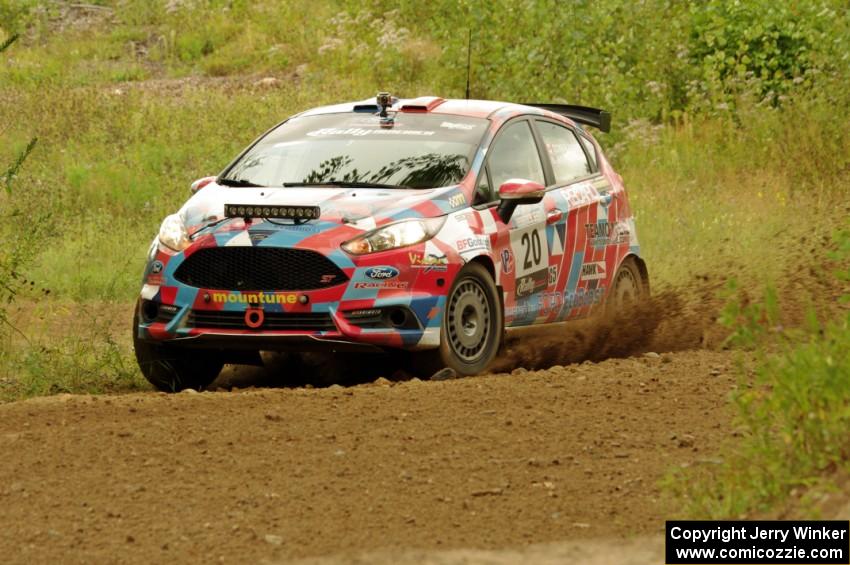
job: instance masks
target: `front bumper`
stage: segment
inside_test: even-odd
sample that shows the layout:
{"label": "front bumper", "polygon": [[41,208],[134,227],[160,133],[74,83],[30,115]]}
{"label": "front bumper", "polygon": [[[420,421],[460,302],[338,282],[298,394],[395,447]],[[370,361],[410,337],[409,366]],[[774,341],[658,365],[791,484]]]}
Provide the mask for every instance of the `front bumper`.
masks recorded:
{"label": "front bumper", "polygon": [[[208,347],[239,350],[338,350],[368,351],[395,348],[414,350],[438,347],[446,293],[459,267],[443,254],[438,264],[417,260],[425,253],[435,257],[442,253],[430,243],[416,247],[378,253],[360,257],[351,257],[338,250],[322,254],[346,274],[348,281],[325,288],[311,290],[259,292],[200,288],[180,281],[174,274],[191,253],[174,253],[160,247],[152,255],[147,267],[139,303],[137,337],[143,340],[189,347]],[[391,279],[374,278],[375,268],[394,274]]]}

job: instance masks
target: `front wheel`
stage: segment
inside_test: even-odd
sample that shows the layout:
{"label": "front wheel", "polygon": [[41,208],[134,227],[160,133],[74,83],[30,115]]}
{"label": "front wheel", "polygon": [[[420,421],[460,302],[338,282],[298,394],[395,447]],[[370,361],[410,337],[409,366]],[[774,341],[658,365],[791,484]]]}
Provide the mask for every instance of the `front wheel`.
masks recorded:
{"label": "front wheel", "polygon": [[215,380],[224,365],[220,355],[214,351],[205,351],[186,349],[152,343],[138,338],[138,307],[133,322],[133,339],[136,358],[143,376],[158,390],[166,392],[178,392],[185,389],[203,390]]}
{"label": "front wheel", "polygon": [[447,295],[441,330],[441,343],[438,349],[422,352],[416,357],[417,372],[426,372],[430,375],[446,367],[452,369],[459,375],[473,375],[484,371],[494,359],[498,351],[503,330],[503,314],[497,288],[492,277],[485,267],[477,263],[469,263],[460,271]]}

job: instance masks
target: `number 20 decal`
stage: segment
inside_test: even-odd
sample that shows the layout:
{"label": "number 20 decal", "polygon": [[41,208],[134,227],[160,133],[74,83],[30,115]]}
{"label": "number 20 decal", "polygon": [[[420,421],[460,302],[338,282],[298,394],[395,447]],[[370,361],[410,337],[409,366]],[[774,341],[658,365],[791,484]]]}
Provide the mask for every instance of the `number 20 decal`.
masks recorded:
{"label": "number 20 decal", "polygon": [[521,241],[524,251],[523,269],[528,270],[535,268],[533,267],[539,266],[542,258],[542,246],[539,231],[536,230],[529,233],[523,233],[521,237]]}
{"label": "number 20 decal", "polygon": [[516,261],[516,278],[521,277],[544,270],[549,266],[549,252],[548,245],[543,227],[531,227],[511,233],[511,243]]}

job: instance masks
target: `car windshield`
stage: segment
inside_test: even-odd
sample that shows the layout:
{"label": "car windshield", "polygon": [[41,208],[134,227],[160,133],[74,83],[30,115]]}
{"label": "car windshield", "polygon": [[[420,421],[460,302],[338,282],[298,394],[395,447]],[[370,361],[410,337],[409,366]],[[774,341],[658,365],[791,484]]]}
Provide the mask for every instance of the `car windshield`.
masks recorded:
{"label": "car windshield", "polygon": [[399,113],[390,124],[382,124],[378,115],[357,113],[316,115],[293,118],[271,131],[235,163],[221,178],[221,183],[239,186],[351,185],[363,187],[436,188],[459,183],[467,173],[476,149],[490,123],[486,119],[447,115]]}

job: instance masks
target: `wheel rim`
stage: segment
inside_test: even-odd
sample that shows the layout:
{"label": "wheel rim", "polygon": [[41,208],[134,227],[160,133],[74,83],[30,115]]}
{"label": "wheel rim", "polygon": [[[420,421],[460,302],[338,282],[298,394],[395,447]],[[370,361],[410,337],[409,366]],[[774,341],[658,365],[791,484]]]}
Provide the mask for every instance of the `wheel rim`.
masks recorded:
{"label": "wheel rim", "polygon": [[614,285],[614,297],[615,305],[618,309],[637,302],[639,294],[639,283],[633,272],[628,268],[622,268],[618,273]]}
{"label": "wheel rim", "polygon": [[465,362],[475,362],[483,354],[491,332],[491,323],[490,308],[484,288],[476,280],[468,279],[461,282],[456,288],[449,301],[447,326],[449,343],[457,356]]}

